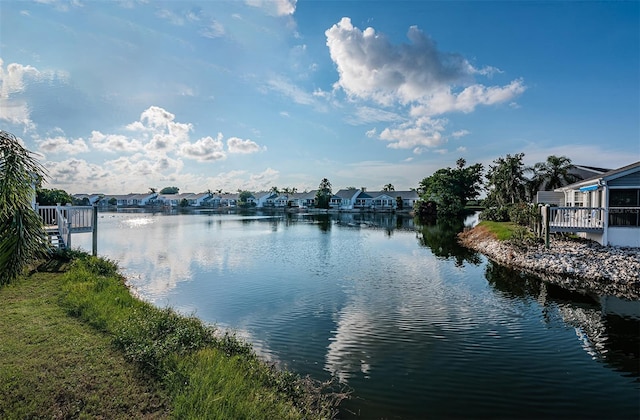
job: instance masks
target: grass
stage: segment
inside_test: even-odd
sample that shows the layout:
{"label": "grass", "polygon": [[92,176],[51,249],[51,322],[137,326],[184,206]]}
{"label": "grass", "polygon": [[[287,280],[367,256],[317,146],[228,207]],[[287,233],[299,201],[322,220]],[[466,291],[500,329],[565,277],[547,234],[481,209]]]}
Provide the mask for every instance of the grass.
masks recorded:
{"label": "grass", "polygon": [[485,230],[497,239],[503,241],[507,240],[518,239],[522,234],[522,227],[514,223],[510,222],[481,221],[478,225],[479,228]]}
{"label": "grass", "polygon": [[90,326],[75,318],[69,316],[59,303],[62,294],[61,285],[62,273],[49,270],[44,272],[38,272],[0,289],[0,418],[7,419],[42,418],[118,418],[158,419],[168,417],[170,409],[170,398],[157,381],[149,381],[136,372],[122,354],[113,347],[110,337],[97,331]]}
{"label": "grass", "polygon": [[76,259],[61,273],[51,262],[44,272],[36,272],[17,283],[0,289],[0,418],[161,418],[165,417],[225,419],[234,418],[268,419],[333,418],[340,400],[347,395],[340,392],[323,392],[323,387],[308,378],[301,378],[289,372],[279,371],[259,360],[249,345],[228,334],[204,325],[197,319],[178,315],[173,310],[156,308],[133,297],[118,274],[116,265],[109,261],[84,255]]}

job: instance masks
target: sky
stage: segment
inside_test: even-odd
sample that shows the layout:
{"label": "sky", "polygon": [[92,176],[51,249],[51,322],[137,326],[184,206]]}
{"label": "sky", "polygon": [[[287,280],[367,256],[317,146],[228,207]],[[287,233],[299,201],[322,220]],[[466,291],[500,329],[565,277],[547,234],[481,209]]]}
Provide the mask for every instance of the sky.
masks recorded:
{"label": "sky", "polygon": [[274,186],[313,190],[326,177],[335,190],[351,187],[379,190],[391,182],[398,191],[417,187],[420,181],[440,168],[454,167],[459,158],[488,167],[497,158],[524,152],[527,166],[545,160],[549,155],[568,156],[574,164],[614,169],[640,160],[640,2],[526,1],[313,1],[297,0],[172,1],[0,0],[0,129],[14,133],[48,170],[45,188],[61,188],[70,193],[124,194],[177,185],[181,192],[267,190]]}

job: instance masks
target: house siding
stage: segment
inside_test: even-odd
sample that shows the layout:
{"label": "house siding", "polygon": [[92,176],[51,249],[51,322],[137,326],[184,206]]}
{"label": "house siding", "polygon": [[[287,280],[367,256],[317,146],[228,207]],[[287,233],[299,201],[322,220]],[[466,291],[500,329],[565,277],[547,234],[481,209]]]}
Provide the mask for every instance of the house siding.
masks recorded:
{"label": "house siding", "polygon": [[635,187],[640,189],[640,171],[626,175],[616,179],[610,180],[607,185],[612,188]]}

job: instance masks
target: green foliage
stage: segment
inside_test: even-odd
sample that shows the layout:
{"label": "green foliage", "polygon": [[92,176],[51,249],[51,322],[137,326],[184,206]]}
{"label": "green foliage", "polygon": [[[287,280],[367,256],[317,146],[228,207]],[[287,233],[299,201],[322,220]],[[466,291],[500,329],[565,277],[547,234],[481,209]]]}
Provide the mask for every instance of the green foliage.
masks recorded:
{"label": "green foliage", "polygon": [[396,206],[397,210],[403,210],[404,203],[402,197],[398,196],[396,198]]}
{"label": "green foliage", "polygon": [[489,207],[484,209],[480,214],[479,219],[484,220],[498,222],[509,222],[509,208],[506,206],[499,207],[493,206],[495,207]]}
{"label": "green foliage", "polygon": [[542,186],[545,190],[553,190],[562,186],[579,181],[579,177],[570,173],[571,170],[575,168],[570,159],[564,156],[558,157],[554,155],[550,155],[545,162],[539,162],[529,169],[533,174],[531,181],[532,185],[537,187],[536,190]]}
{"label": "green foliage", "polygon": [[179,188],[174,186],[170,186],[172,187],[165,187],[160,190],[160,194],[178,194],[179,192]]}
{"label": "green foliage", "polygon": [[14,135],[0,130],[0,274],[0,285],[10,282],[22,273],[26,266],[45,254],[48,249],[48,244],[40,216],[32,209],[32,201],[35,181],[44,177],[44,169],[32,156],[30,152],[22,147]]}
{"label": "green foliage", "polygon": [[335,408],[344,394],[329,394],[319,392],[320,386],[309,387],[306,381],[291,373],[277,371],[259,360],[249,345],[239,340],[231,333],[216,334],[215,329],[205,326],[196,318],[180,316],[170,309],[159,309],[133,298],[110,262],[99,263],[91,257],[83,257],[73,264],[65,279],[63,304],[70,313],[112,336],[114,344],[149,377],[163,382],[173,397],[173,415],[177,418],[253,418],[260,419],[283,418],[331,418]]}
{"label": "green foliage", "polygon": [[44,189],[38,188],[36,192],[37,193],[36,200],[40,205],[45,206],[50,206],[59,204],[63,205],[68,204],[72,204],[74,201],[73,197],[65,191],[60,189]]}
{"label": "green foliage", "polygon": [[421,196],[420,202],[427,202],[432,201],[437,203],[437,213],[446,217],[459,215],[464,211],[467,201],[478,197],[482,184],[482,176],[483,168],[482,164],[475,164],[465,168],[466,162],[464,159],[458,159],[456,168],[450,168],[440,169],[429,177],[423,179],[420,183],[418,191]]}
{"label": "green foliage", "polygon": [[117,419],[168,418],[170,402],[166,391],[162,390],[158,382],[131,372],[133,367],[111,343],[111,338],[68,314],[59,304],[62,294],[62,276],[57,267],[48,263],[8,287],[0,288],[0,403],[0,418],[5,420],[32,419]]}
{"label": "green foliage", "polygon": [[331,184],[327,178],[323,178],[320,183],[316,195],[316,207],[326,209],[330,208],[330,201],[332,194],[332,188]]}
{"label": "green foliage", "polygon": [[199,320],[180,316],[170,309],[152,310],[141,308],[132,312],[126,321],[115,330],[114,344],[122,350],[128,359],[135,362],[147,373],[159,378],[167,374],[171,366],[167,365],[173,355],[185,355],[195,350],[200,349],[213,342],[213,336],[212,331],[203,326]]}
{"label": "green foliage", "polygon": [[391,191],[395,191],[395,186],[394,188],[393,184],[389,183],[390,184],[386,184],[383,188],[383,191],[387,191],[387,192]]}
{"label": "green foliage", "polygon": [[528,182],[524,176],[524,171],[525,167],[523,161],[524,153],[520,153],[513,156],[507,154],[505,158],[500,157],[494,161],[494,165],[490,165],[489,169],[486,176],[488,194],[485,202],[487,207],[496,207],[500,208],[509,204],[513,204],[525,201],[526,183]]}
{"label": "green foliage", "polygon": [[184,198],[180,201],[179,206],[185,208],[183,207],[188,207],[189,205],[189,201],[185,198]]}
{"label": "green foliage", "polygon": [[114,197],[113,197],[109,199],[108,203],[113,206],[117,205],[117,199]]}
{"label": "green foliage", "polygon": [[245,190],[239,193],[238,202],[238,206],[244,208],[252,207],[256,206],[254,202],[249,202],[249,201],[253,196],[254,195],[250,192]]}

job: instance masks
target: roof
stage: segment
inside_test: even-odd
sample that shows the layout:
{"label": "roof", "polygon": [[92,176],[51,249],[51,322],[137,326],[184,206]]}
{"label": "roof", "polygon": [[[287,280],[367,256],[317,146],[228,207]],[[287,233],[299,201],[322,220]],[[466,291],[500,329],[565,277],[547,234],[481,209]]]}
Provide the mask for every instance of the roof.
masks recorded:
{"label": "roof", "polygon": [[569,185],[557,189],[554,191],[573,190],[577,189],[581,186],[592,184],[600,180],[609,181],[626,175],[640,170],[640,161],[639,161],[620,168],[606,172],[600,175],[597,175]]}

